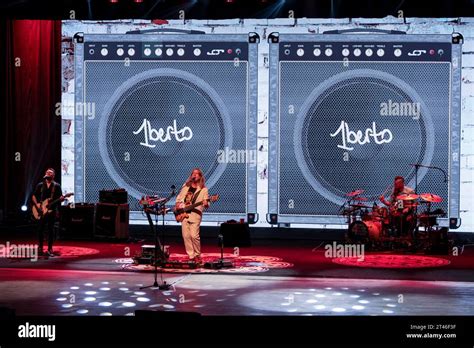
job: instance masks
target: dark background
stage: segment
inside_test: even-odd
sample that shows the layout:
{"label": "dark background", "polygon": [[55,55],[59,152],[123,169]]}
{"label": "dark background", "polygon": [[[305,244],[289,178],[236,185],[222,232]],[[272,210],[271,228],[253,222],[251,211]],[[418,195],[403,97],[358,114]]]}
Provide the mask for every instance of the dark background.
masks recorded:
{"label": "dark background", "polygon": [[178,11],[182,9],[186,11],[186,18],[191,19],[257,18],[271,18],[288,17],[288,11],[293,10],[296,17],[321,18],[337,18],[354,17],[377,18],[384,17],[389,15],[398,16],[398,11],[402,10],[405,17],[468,17],[474,14],[474,0],[433,0],[429,1],[411,0],[244,0],[75,0],[58,1],[54,0],[7,0],[0,3],[0,12],[3,16],[19,18],[70,18],[69,10],[75,10],[75,19],[111,19],[116,18],[177,19],[179,15]]}
{"label": "dark background", "polygon": [[[61,19],[79,19],[95,20],[139,18],[156,20],[165,19],[179,19],[179,10],[184,10],[186,19],[267,18],[277,18],[288,17],[289,11],[294,11],[294,17],[321,18],[380,18],[390,15],[398,17],[402,10],[404,17],[465,17],[474,16],[474,0],[435,0],[428,3],[410,0],[325,0],[317,1],[287,0],[152,0],[73,0],[64,1],[42,0],[8,0],[0,2],[0,80],[2,84],[0,99],[1,121],[0,130],[1,146],[0,159],[3,169],[2,187],[0,191],[0,223],[16,224],[27,221],[27,214],[20,211],[21,206],[28,203],[28,197],[33,187],[41,178],[46,168],[54,167],[58,174],[56,179],[60,182],[61,164],[61,119],[56,114],[56,103],[61,102]],[[42,22],[33,19],[47,19]],[[70,10],[75,10],[72,18]]]}

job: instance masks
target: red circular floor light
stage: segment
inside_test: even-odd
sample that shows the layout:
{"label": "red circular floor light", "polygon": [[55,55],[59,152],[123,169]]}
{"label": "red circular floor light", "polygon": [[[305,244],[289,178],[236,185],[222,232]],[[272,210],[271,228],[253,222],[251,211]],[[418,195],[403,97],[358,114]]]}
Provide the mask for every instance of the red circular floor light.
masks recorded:
{"label": "red circular floor light", "polygon": [[365,255],[363,261],[356,257],[347,257],[333,258],[332,262],[340,265],[360,267],[372,268],[408,269],[419,268],[429,268],[445,266],[450,264],[449,260],[443,258],[417,255],[399,255],[377,254],[370,255]]}

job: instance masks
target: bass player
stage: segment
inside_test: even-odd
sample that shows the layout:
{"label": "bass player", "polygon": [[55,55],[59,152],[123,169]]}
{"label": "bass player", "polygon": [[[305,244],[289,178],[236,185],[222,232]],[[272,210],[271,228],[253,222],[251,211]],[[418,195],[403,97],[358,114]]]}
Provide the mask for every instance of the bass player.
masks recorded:
{"label": "bass player", "polygon": [[176,208],[181,209],[197,202],[203,202],[202,204],[192,209],[182,221],[182,234],[186,251],[191,261],[193,261],[199,265],[202,265],[200,238],[200,227],[203,211],[209,207],[209,198],[208,189],[205,184],[205,179],[202,170],[198,168],[194,168],[191,174],[182,187],[176,199]]}

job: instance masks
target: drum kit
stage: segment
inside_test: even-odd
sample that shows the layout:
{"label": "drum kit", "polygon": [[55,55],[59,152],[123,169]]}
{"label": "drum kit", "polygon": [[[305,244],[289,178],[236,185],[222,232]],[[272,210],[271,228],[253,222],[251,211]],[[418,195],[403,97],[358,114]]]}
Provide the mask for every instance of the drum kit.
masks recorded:
{"label": "drum kit", "polygon": [[[432,210],[432,205],[443,201],[442,197],[432,193],[414,194],[414,193],[398,195],[395,200],[395,204],[389,207],[379,207],[375,201],[372,207],[365,203],[369,200],[361,195],[366,191],[358,189],[346,194],[347,199],[342,208],[342,215],[346,216],[348,225],[347,240],[352,243],[363,243],[375,249],[393,249],[397,247],[404,247],[429,248],[429,233],[438,230],[437,217],[446,216],[445,212],[441,209]],[[418,207],[423,205],[427,208],[418,215]]]}

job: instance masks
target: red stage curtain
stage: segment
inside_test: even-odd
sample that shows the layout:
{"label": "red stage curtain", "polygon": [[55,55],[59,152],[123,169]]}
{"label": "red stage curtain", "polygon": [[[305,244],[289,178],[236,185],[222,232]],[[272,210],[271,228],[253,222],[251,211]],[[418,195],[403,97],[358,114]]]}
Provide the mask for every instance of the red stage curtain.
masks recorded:
{"label": "red stage curtain", "polygon": [[4,55],[1,68],[5,94],[2,99],[3,147],[2,161],[4,168],[2,207],[5,217],[15,217],[21,206],[27,202],[34,185],[40,180],[46,167],[55,167],[57,174],[56,180],[60,180],[61,172],[61,118],[55,114],[56,105],[61,99],[61,22],[45,20],[7,20],[2,23],[1,38]]}

